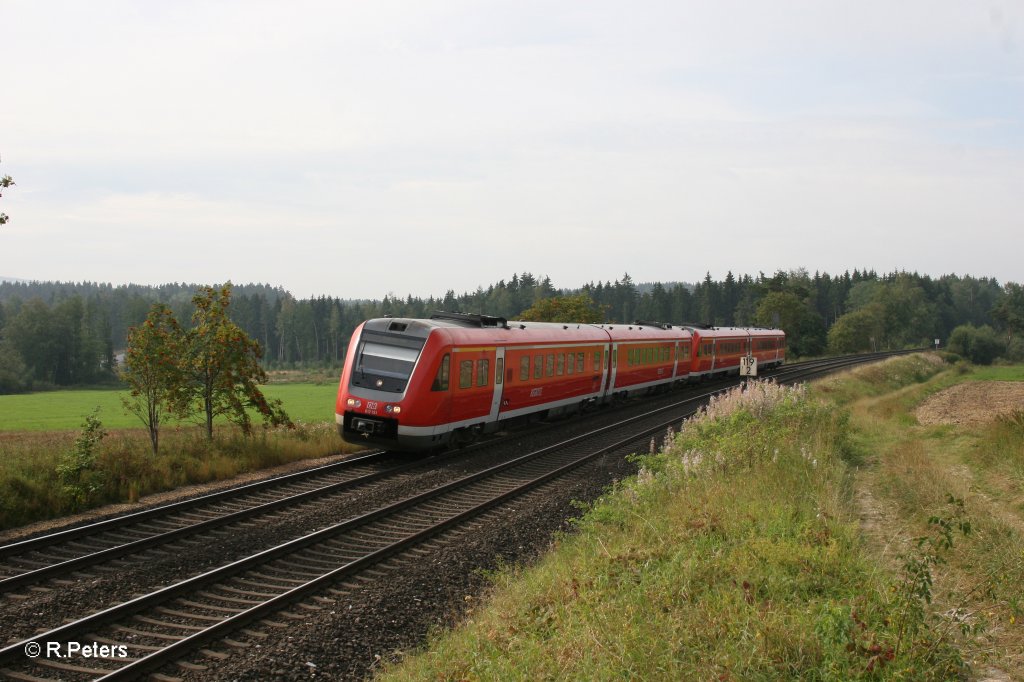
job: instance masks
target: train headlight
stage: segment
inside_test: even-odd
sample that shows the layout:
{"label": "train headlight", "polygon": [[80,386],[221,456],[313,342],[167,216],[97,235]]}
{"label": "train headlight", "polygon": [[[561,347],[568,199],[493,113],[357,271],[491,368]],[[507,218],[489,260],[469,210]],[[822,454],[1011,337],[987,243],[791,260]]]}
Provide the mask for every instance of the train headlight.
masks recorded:
{"label": "train headlight", "polygon": [[361,401],[352,397],[348,398],[346,403],[348,407],[357,407],[355,408],[361,407]]}
{"label": "train headlight", "polygon": [[395,407],[394,405],[393,412],[395,414],[400,414],[401,412],[401,407],[396,405]]}
{"label": "train headlight", "polygon": [[397,414],[401,413],[401,407],[396,405],[387,405],[385,409],[386,413]]}

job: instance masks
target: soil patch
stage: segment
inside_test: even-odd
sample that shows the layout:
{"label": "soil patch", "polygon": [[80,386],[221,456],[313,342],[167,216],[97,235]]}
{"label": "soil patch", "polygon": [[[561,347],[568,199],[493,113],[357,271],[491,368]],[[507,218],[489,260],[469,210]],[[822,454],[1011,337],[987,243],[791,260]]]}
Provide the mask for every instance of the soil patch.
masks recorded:
{"label": "soil patch", "polygon": [[1024,382],[990,381],[966,382],[953,386],[930,397],[920,405],[914,414],[921,425],[958,424],[970,426],[982,424],[990,421],[1001,415],[1024,409]]}

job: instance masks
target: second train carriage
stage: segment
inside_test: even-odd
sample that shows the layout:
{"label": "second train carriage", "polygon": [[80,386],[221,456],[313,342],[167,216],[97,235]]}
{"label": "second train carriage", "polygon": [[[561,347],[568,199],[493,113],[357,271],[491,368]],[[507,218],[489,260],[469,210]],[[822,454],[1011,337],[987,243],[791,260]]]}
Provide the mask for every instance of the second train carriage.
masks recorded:
{"label": "second train carriage", "polygon": [[[732,345],[742,342],[745,355],[755,330],[719,330],[641,322],[607,325],[512,322],[497,317],[447,313],[424,319],[383,318],[366,321],[354,332],[339,385],[336,414],[340,434],[346,441],[398,450],[429,449],[470,440],[481,434],[498,430],[503,422],[536,415],[555,416],[611,400],[660,389],[685,380],[738,370],[740,351]],[[701,353],[701,343],[711,344]],[[781,337],[779,330],[765,330]]]}

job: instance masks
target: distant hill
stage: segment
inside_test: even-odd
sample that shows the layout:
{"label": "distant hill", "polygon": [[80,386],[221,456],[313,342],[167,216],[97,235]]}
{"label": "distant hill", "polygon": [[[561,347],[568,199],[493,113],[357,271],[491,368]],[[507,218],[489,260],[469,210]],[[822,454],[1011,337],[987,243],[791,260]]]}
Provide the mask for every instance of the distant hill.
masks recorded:
{"label": "distant hill", "polygon": [[4,276],[0,275],[0,282],[26,282],[30,280],[28,280],[17,278]]}

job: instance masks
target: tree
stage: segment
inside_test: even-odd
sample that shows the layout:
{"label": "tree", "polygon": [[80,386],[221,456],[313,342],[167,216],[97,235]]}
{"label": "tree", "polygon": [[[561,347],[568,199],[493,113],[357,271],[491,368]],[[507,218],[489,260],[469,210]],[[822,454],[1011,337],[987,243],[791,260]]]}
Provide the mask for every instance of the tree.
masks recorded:
{"label": "tree", "polygon": [[794,356],[803,357],[819,355],[824,347],[824,325],[820,316],[807,301],[791,291],[772,291],[762,298],[756,309],[755,320],[758,325],[764,327],[779,327],[787,333],[787,346]]}
{"label": "tree", "polygon": [[153,304],[149,314],[143,324],[129,329],[126,354],[126,366],[120,376],[129,386],[129,395],[121,399],[125,409],[140,418],[148,430],[154,455],[158,454],[160,425],[163,417],[179,399],[184,388],[185,375],[178,361],[182,358],[185,340],[184,333],[173,313],[165,304]]}
{"label": "tree", "polygon": [[[16,185],[10,175],[5,175],[0,178],[0,190],[5,190],[14,185]],[[6,214],[0,212],[0,227],[8,222],[9,218]],[[0,197],[2,197],[2,191],[0,191]]]}
{"label": "tree", "polygon": [[956,327],[951,333],[948,345],[949,350],[962,356],[979,365],[990,365],[1003,349],[1003,345],[995,331],[988,325],[978,327],[969,324]]}
{"label": "tree", "polygon": [[1008,347],[1013,340],[1014,335],[1024,332],[1024,287],[1014,282],[1009,282],[1004,287],[1004,294],[1001,300],[992,311],[993,317],[1000,322],[1006,333]]}
{"label": "tree", "polygon": [[884,307],[878,303],[873,303],[841,316],[828,332],[828,347],[831,352],[839,354],[877,350],[885,328],[885,314]]}
{"label": "tree", "polygon": [[539,300],[530,308],[523,312],[520,318],[525,321],[539,321],[573,323],[598,323],[603,321],[603,316],[591,298],[584,293],[574,296],[555,297]]}
{"label": "tree", "polygon": [[0,339],[0,395],[4,394],[17,393],[30,390],[32,381],[31,374],[17,350],[10,342]]}
{"label": "tree", "polygon": [[193,318],[194,327],[186,333],[182,367],[188,382],[176,400],[175,411],[184,416],[199,414],[204,415],[207,438],[212,440],[214,418],[221,415],[241,427],[246,434],[251,433],[251,421],[248,410],[253,409],[261,415],[265,423],[291,425],[290,421],[279,400],[268,401],[259,389],[258,384],[265,383],[268,377],[259,363],[262,353],[260,345],[228,318],[227,310],[230,304],[232,285],[228,283],[218,290],[205,286],[192,298],[196,309]]}

